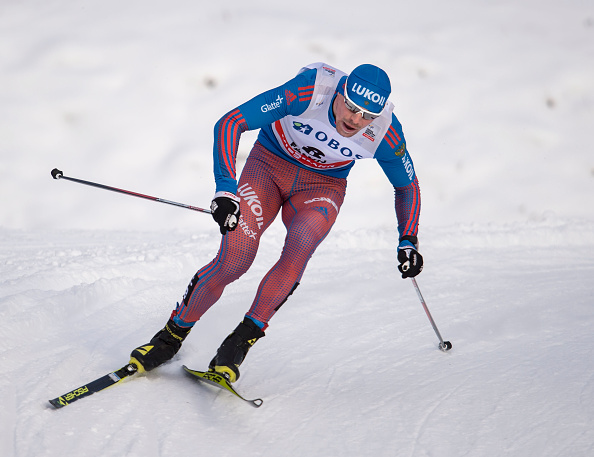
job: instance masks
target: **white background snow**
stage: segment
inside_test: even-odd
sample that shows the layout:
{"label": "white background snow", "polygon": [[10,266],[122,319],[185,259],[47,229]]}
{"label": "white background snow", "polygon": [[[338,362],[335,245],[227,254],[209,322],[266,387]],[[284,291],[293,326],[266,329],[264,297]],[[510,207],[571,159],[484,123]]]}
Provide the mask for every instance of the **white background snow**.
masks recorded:
{"label": "white background snow", "polygon": [[[452,457],[539,456],[582,457],[594,455],[594,199],[594,4],[590,1],[513,0],[264,2],[1,0],[0,11],[0,452],[1,456],[343,456]],[[399,279],[395,259],[396,234],[392,190],[375,162],[358,163],[351,174],[347,199],[335,228],[313,257],[300,285],[247,358],[237,388],[249,397],[263,397],[264,405],[256,410],[223,393],[198,385],[182,373],[182,363],[201,370],[248,309],[260,278],[277,260],[284,236],[282,224],[275,223],[264,238],[256,263],[200,321],[174,360],[155,371],[56,411],[46,401],[126,364],[131,349],[146,342],[164,324],[194,272],[217,253],[219,233],[210,216],[50,178],[54,166],[71,176],[207,208],[214,190],[212,175],[212,126],[223,113],[260,92],[290,79],[302,65],[323,60],[348,72],[363,61],[380,65],[391,75],[395,104],[421,184],[423,203],[420,237],[426,268],[417,280],[441,333],[455,348],[444,354],[410,282]],[[252,132],[242,139],[239,167],[255,139]]]}

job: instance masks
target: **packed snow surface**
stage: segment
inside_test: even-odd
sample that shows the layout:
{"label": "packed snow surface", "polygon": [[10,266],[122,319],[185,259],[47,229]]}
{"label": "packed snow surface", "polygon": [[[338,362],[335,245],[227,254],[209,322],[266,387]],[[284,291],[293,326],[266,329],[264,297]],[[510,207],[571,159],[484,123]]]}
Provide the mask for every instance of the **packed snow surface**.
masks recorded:
{"label": "packed snow surface", "polygon": [[[0,456],[274,456],[499,457],[503,456],[582,457],[594,455],[594,156],[591,133],[594,122],[594,8],[591,2],[430,0],[411,2],[255,2],[3,0],[0,10],[0,372]],[[333,231],[312,258],[299,286],[248,356],[236,387],[247,397],[265,399],[257,410],[224,393],[194,382],[180,367],[205,368],[222,340],[244,316],[262,276],[277,261],[285,235],[277,220],[265,235],[253,269],[233,285],[195,327],[178,354],[164,366],[56,411],[46,402],[124,365],[132,348],[145,343],[162,327],[196,270],[215,256],[221,238],[211,216],[50,178],[54,167],[71,176],[206,208],[215,190],[212,175],[212,129],[217,119],[234,106],[291,78],[302,65],[322,60],[347,71],[364,62],[379,64],[391,75],[395,105],[422,188],[423,208],[419,236],[426,267],[417,281],[441,334],[454,345],[450,352],[438,351],[438,340],[410,281],[401,279],[396,269],[396,234],[392,190],[374,160],[357,164],[350,176],[347,198]],[[242,140],[238,162],[240,168],[256,136],[249,132]]]}

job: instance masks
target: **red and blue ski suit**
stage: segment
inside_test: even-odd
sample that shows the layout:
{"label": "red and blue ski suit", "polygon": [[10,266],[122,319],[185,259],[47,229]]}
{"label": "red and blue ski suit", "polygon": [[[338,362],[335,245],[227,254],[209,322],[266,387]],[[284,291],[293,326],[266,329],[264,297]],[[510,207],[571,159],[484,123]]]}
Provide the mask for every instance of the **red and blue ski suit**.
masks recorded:
{"label": "red and blue ski suit", "polygon": [[[401,124],[392,112],[393,106],[389,101],[380,116],[352,138],[344,138],[337,133],[332,104],[337,93],[342,94],[347,75],[328,65],[320,63],[303,68],[297,76],[279,87],[264,92],[227,113],[216,124],[214,131],[214,170],[216,190],[236,194],[241,200],[241,217],[235,231],[228,232],[223,236],[218,254],[193,277],[182,301],[172,313],[173,320],[182,327],[192,326],[219,299],[225,287],[247,271],[255,258],[261,236],[280,212],[287,234],[280,258],[262,280],[247,316],[263,328],[297,286],[314,251],[327,235],[335,221],[345,196],[347,175],[357,159],[372,158],[376,160],[395,189],[395,205],[400,237],[417,235],[420,207],[420,192],[412,161],[407,150]],[[236,176],[236,156],[241,134],[246,131],[260,129],[259,136],[248,157],[238,182]]]}

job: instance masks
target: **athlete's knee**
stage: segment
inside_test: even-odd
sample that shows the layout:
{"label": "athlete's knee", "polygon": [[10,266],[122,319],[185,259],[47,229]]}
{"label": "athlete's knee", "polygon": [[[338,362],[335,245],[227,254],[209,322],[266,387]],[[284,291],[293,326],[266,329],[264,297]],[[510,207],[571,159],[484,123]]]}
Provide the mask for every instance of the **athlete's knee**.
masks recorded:
{"label": "athlete's knee", "polygon": [[235,281],[248,271],[252,263],[247,264],[242,262],[236,261],[238,262],[227,261],[229,262],[222,262],[219,270],[217,276],[220,278],[224,278],[229,282]]}
{"label": "athlete's knee", "polygon": [[249,252],[243,251],[239,249],[234,249],[227,252],[224,257],[217,259],[217,264],[215,268],[215,276],[221,279],[226,278],[228,283],[229,282],[236,280],[248,271],[254,261],[255,255],[253,255]]}
{"label": "athlete's knee", "polygon": [[198,271],[192,279],[184,296],[184,300],[187,301],[189,297],[193,295],[195,289],[202,292],[207,291],[212,293],[241,277],[250,267],[252,262],[249,258],[243,260],[238,257],[231,255],[215,258],[210,264]]}

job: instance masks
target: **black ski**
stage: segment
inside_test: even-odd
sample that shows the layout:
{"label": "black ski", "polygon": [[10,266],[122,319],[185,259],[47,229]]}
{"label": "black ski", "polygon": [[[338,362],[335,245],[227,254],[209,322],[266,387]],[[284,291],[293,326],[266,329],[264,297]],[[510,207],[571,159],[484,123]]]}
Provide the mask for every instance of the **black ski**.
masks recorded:
{"label": "black ski", "polygon": [[73,390],[61,396],[51,400],[49,400],[49,403],[56,408],[62,408],[77,400],[91,395],[114,385],[120,382],[124,379],[136,373],[139,370],[135,364],[127,364],[127,365],[118,370],[105,375],[83,386]]}
{"label": "black ski", "polygon": [[184,365],[183,368],[186,372],[200,381],[224,390],[228,391],[240,399],[252,406],[258,408],[263,404],[263,400],[258,398],[253,400],[246,399],[235,390],[227,379],[221,374],[211,371],[203,372],[205,371],[198,371],[190,369]]}

